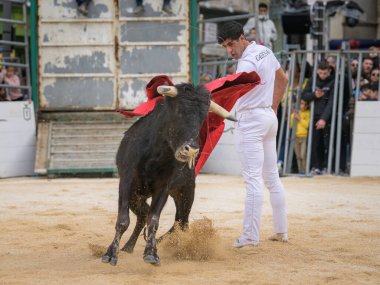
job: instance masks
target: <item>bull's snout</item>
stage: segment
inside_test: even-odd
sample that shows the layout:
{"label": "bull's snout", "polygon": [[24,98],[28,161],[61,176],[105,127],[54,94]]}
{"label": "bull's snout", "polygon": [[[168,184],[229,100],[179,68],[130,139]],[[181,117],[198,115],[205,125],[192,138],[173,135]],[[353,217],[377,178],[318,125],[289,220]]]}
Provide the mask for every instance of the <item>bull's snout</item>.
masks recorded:
{"label": "bull's snout", "polygon": [[199,148],[194,146],[188,145],[190,144],[186,144],[177,149],[177,150],[175,154],[175,157],[178,161],[183,162],[187,162],[190,169],[192,169],[193,168],[195,164],[195,160],[199,153]]}

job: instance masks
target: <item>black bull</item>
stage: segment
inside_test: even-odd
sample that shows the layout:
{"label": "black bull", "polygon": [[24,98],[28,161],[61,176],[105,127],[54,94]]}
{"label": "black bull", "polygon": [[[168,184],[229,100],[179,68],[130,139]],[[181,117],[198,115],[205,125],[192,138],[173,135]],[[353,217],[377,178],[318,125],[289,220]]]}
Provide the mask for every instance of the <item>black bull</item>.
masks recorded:
{"label": "black bull", "polygon": [[[118,215],[115,227],[116,231],[114,239],[102,259],[103,262],[116,265],[118,257],[120,239],[130,224],[129,209],[138,217],[133,233],[122,249],[127,252],[132,252],[143,228],[147,223],[147,240],[144,252],[144,261],[153,264],[159,264],[160,260],[157,254],[156,241],[156,232],[158,228],[160,215],[169,195],[173,198],[176,208],[175,221],[183,231],[187,228],[190,213],[194,198],[195,180],[194,162],[199,152],[198,142],[200,129],[207,115],[210,104],[210,94],[202,86],[194,87],[190,84],[176,85],[177,97],[165,97],[162,103],[158,104],[150,114],[141,118],[126,132],[117,152],[116,162],[120,179],[119,188]],[[149,206],[146,201],[149,197],[153,197]],[[169,232],[175,230],[173,225]]]}

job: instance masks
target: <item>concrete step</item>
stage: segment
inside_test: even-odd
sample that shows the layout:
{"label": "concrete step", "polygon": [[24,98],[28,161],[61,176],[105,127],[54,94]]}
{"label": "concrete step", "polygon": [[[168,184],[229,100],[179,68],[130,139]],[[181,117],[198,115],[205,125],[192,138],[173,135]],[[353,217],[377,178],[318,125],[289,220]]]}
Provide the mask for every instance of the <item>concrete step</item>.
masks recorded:
{"label": "concrete step", "polygon": [[133,124],[130,121],[126,123],[120,122],[83,121],[79,122],[52,122],[50,128],[50,142],[49,169],[62,170],[67,170],[74,169],[78,170],[95,169],[116,169],[115,160],[117,150],[126,130]]}

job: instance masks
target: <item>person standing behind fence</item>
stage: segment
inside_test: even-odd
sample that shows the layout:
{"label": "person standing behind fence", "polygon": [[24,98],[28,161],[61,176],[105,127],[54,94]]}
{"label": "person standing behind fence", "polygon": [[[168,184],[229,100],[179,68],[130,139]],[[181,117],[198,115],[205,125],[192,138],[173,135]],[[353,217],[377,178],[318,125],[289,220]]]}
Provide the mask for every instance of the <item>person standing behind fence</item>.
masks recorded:
{"label": "person standing behind fence", "polygon": [[314,127],[311,139],[312,139],[312,175],[320,175],[327,166],[327,157],[329,142],[329,132],[330,130],[329,125],[331,117],[333,102],[333,96],[334,80],[330,77],[329,64],[325,61],[323,61],[318,64],[315,88],[314,92],[312,91],[313,81],[310,79],[301,97],[307,102],[314,102],[314,119],[313,123]]}
{"label": "person standing behind fence", "polygon": [[[140,15],[145,12],[145,9],[143,5],[143,0],[136,0],[136,5],[134,9],[133,8],[133,13],[136,15]],[[173,13],[172,9],[171,4],[170,5],[171,0],[164,0],[163,3],[162,11],[166,12],[167,14],[171,14]]]}
{"label": "person standing behind fence", "polygon": [[[371,52],[370,51],[369,56],[373,62],[373,66],[374,68],[378,68],[380,67],[380,63],[379,54],[375,52]],[[379,51],[378,47],[372,46],[368,49],[371,51]]]}
{"label": "person standing behind fence", "polygon": [[300,101],[299,112],[294,112],[291,116],[291,123],[290,127],[293,128],[294,120],[298,121],[297,122],[296,131],[295,137],[296,136],[295,144],[294,149],[296,155],[299,174],[305,174],[306,168],[306,161],[307,139],[308,131],[310,120],[310,115],[309,104],[305,100],[301,99]]}
{"label": "person standing behind fence", "polygon": [[238,100],[236,108],[238,121],[236,125],[236,145],[243,170],[243,175],[247,191],[245,204],[242,235],[234,242],[233,247],[238,248],[246,246],[258,246],[260,239],[260,227],[263,202],[263,179],[270,193],[270,199],[273,212],[274,235],[270,239],[276,241],[287,241],[287,222],[285,204],[285,190],[280,180],[277,165],[276,142],[276,135],[278,124],[275,112],[284,93],[288,80],[278,61],[270,49],[254,42],[250,42],[245,38],[242,25],[236,22],[228,22],[221,27],[218,32],[218,43],[222,45],[233,58],[238,61],[236,72],[256,72],[260,77],[261,83]]}
{"label": "person standing behind fence", "polygon": [[370,79],[370,84],[377,84],[379,83],[380,69],[378,67],[374,67],[371,72]]}
{"label": "person standing behind fence", "polygon": [[[18,76],[17,76],[15,72],[15,68],[12,66],[7,66],[6,69],[3,69],[0,75],[0,82],[4,81],[5,85],[16,86],[14,87],[20,86],[20,80]],[[23,94],[22,94],[20,89],[18,88],[9,88],[9,96],[11,101],[22,101],[23,99]]]}
{"label": "person standing behind fence", "polygon": [[258,32],[260,42],[267,47],[272,48],[274,43],[277,39],[277,31],[273,21],[269,19],[268,12],[268,6],[264,3],[259,3],[259,15],[258,19],[259,19],[258,27],[256,28],[255,19],[254,17],[250,18],[244,26],[244,32],[247,36],[251,32],[252,28],[255,28],[256,35]]}
{"label": "person standing behind fence", "polygon": [[371,58],[369,57],[364,57],[362,61],[362,78],[368,80],[368,81],[370,80],[370,76],[373,66],[373,62]]}

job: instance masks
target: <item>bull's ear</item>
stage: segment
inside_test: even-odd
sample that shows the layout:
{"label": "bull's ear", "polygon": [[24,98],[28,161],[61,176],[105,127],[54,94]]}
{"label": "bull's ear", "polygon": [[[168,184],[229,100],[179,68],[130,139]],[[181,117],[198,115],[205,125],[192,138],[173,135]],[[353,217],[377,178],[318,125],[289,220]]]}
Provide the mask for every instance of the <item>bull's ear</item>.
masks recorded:
{"label": "bull's ear", "polygon": [[229,112],[225,109],[219,105],[212,101],[210,103],[209,111],[215,113],[215,114],[220,116],[226,119],[237,122],[237,119]]}
{"label": "bull's ear", "polygon": [[178,92],[176,87],[174,86],[173,86],[162,85],[157,87],[157,92],[162,95],[164,96],[175,97],[176,97]]}

